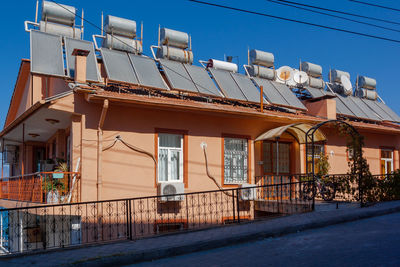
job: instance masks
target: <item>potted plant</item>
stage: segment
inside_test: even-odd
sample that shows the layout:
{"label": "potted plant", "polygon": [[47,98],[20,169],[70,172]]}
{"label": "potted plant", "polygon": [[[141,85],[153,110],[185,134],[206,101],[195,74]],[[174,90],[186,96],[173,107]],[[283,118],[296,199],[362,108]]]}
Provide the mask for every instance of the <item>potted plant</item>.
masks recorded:
{"label": "potted plant", "polygon": [[63,160],[61,159],[57,159],[57,166],[54,171],[56,172],[54,173],[53,174],[53,179],[60,179],[64,178],[64,173],[69,172],[67,163]]}
{"label": "potted plant", "polygon": [[64,182],[60,179],[53,179],[47,176],[46,176],[45,180],[43,184],[43,189],[46,194],[46,199],[48,204],[55,204],[59,203],[60,198],[60,194],[59,192],[64,190],[65,186]]}

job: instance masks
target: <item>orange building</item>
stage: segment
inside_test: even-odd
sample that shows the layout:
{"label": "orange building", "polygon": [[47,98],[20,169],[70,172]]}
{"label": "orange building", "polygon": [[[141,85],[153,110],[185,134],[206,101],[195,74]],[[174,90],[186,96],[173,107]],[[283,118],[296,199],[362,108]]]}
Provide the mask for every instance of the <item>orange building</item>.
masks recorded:
{"label": "orange building", "polygon": [[[377,98],[373,82],[358,79],[356,91],[348,95],[348,77],[341,72],[331,73],[330,82],[323,82],[321,72],[306,64],[298,70],[287,68],[275,69],[272,54],[254,50],[249,53],[249,65],[245,66],[246,75],[238,74],[236,64],[211,60],[202,67],[193,65],[193,54],[187,34],[166,29],[160,29],[160,41],[153,59],[142,55],[142,43],[136,31],[136,22],[108,16],[101,48],[91,42],[81,40],[80,28],[73,23],[76,17],[45,0],[40,23],[25,23],[31,39],[31,59],[22,60],[5,124],[0,136],[3,152],[3,171],[1,195],[3,199],[48,203],[112,199],[154,195],[162,193],[159,188],[173,183],[178,193],[239,187],[243,183],[254,184],[258,182],[257,177],[265,175],[288,175],[306,172],[306,155],[304,131],[323,121],[341,119],[353,125],[365,139],[364,155],[367,159],[373,174],[383,174],[399,168],[400,132],[399,117]],[[317,132],[315,149],[318,157],[321,153],[328,154],[331,174],[347,173],[349,156],[345,140],[332,125],[326,125]],[[51,188],[58,188],[56,200],[48,197]]]}

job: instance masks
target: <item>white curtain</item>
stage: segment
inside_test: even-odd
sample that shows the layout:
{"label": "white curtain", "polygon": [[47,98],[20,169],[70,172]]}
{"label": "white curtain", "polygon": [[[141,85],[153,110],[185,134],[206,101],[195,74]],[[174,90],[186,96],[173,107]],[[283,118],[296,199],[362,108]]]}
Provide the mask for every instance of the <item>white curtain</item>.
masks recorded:
{"label": "white curtain", "polygon": [[158,176],[158,180],[162,182],[165,181],[177,181],[181,180],[183,164],[182,159],[182,135],[168,134],[159,134],[159,157],[158,168],[159,172]]}

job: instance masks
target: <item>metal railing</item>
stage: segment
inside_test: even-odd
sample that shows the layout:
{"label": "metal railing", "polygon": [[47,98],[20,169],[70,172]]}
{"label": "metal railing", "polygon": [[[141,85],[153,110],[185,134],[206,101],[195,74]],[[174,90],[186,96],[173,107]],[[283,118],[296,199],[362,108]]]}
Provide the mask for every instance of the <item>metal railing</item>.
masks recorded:
{"label": "metal railing", "polygon": [[0,209],[0,213],[3,223],[2,234],[2,243],[4,254],[12,254],[37,250],[42,250],[122,240],[130,240],[180,231],[194,230],[268,218],[279,215],[307,212],[312,210],[312,201],[304,200],[302,196],[302,187],[304,182],[297,181],[293,178],[287,182],[270,185],[260,185],[249,187],[161,196],[153,196],[137,198],[38,206],[7,209]]}
{"label": "metal railing", "polygon": [[0,199],[38,203],[43,203],[52,204],[68,202],[80,202],[80,174],[76,172],[38,172],[31,174],[27,174],[19,176],[7,177],[0,180]]}

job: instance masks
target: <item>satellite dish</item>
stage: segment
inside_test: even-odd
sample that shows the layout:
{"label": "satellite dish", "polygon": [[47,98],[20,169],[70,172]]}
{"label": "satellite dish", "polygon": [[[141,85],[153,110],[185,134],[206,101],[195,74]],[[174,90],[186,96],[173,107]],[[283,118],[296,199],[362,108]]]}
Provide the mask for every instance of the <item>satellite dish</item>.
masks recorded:
{"label": "satellite dish", "polygon": [[353,88],[350,80],[347,76],[343,75],[342,74],[340,78],[341,84],[342,84],[344,89],[344,93],[347,95],[350,95],[352,92]]}
{"label": "satellite dish", "polygon": [[297,84],[301,85],[305,84],[308,80],[309,79],[307,73],[303,71],[298,71],[296,70],[294,74],[293,79],[296,83]]}
{"label": "satellite dish", "polygon": [[293,78],[293,69],[291,67],[287,66],[283,66],[279,68],[276,73],[277,73],[277,77],[279,81],[286,83],[287,82]]}

